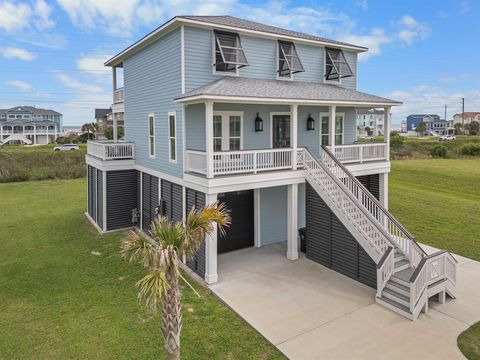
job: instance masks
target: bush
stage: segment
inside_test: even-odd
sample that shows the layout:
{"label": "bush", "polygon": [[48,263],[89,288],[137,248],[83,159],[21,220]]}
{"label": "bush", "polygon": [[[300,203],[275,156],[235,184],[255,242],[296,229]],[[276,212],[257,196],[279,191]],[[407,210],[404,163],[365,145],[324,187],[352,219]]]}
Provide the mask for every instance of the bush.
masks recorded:
{"label": "bush", "polygon": [[432,157],[442,158],[446,158],[447,156],[448,150],[446,146],[442,145],[436,145],[432,147],[431,147],[429,152]]}
{"label": "bush", "polygon": [[[105,137],[109,140],[113,140],[113,128],[114,127],[110,126],[106,128],[104,132]],[[122,139],[124,136],[124,127],[122,126],[118,126],[117,129],[117,133],[118,139]]]}
{"label": "bush", "polygon": [[390,146],[394,149],[399,149],[405,142],[405,137],[401,136],[397,134],[398,135],[392,136],[391,135],[390,142]]}
{"label": "bush", "polygon": [[463,145],[461,148],[461,153],[464,155],[480,156],[480,144],[478,143],[470,143]]}

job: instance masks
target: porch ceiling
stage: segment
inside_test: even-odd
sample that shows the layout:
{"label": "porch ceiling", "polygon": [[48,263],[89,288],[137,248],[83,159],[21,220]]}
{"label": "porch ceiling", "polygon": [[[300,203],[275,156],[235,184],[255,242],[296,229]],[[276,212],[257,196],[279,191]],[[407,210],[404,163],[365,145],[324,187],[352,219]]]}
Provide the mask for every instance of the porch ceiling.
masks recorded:
{"label": "porch ceiling", "polygon": [[229,77],[227,76],[186,93],[174,100],[181,102],[190,102],[202,100],[210,100],[236,102],[261,102],[284,103],[289,104],[293,103],[304,104],[334,105],[375,106],[389,106],[400,105],[401,102],[341,87],[337,85],[298,81],[291,81],[237,77]]}

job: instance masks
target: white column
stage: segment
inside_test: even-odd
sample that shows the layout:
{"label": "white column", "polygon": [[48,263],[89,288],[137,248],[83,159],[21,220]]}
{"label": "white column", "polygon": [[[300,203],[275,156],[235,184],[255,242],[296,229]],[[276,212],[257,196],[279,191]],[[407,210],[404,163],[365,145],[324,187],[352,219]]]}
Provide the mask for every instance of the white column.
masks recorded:
{"label": "white column", "polygon": [[117,68],[116,67],[112,67],[112,83],[113,93],[117,88],[117,70],[116,72]]}
{"label": "white column", "polygon": [[107,232],[107,172],[103,170],[102,183],[102,199],[101,201],[103,202],[102,207],[102,212],[103,210],[102,216],[103,220],[102,227],[103,232]]}
{"label": "white column", "polygon": [[207,178],[213,178],[213,119],[213,101],[205,101],[205,115],[206,137],[206,168],[207,170],[206,174]]}
{"label": "white column", "polygon": [[114,112],[112,113],[113,119],[113,141],[116,142],[118,141],[117,121],[117,119],[116,112],[115,114]]}
{"label": "white column", "polygon": [[[214,231],[211,235],[206,236],[205,243],[205,276],[205,280],[208,284],[212,284],[218,281],[217,264],[217,226],[215,222],[213,225]],[[217,202],[217,194],[206,194],[206,204],[211,204]]]}
{"label": "white column", "polygon": [[261,199],[260,197],[261,189],[254,189],[254,246],[256,247],[260,247],[261,245],[261,234],[260,236],[261,228],[260,214],[261,208]]}
{"label": "white column", "polygon": [[34,141],[33,142],[35,145],[37,141],[36,130],[36,124],[34,124],[33,127],[34,134],[33,137]]}
{"label": "white column", "polygon": [[298,259],[298,184],[292,184],[288,186],[288,201],[287,208],[288,206],[287,217],[287,230],[288,234],[287,241],[287,259],[294,260]]}
{"label": "white column", "polygon": [[329,109],[329,119],[328,134],[330,150],[331,150],[334,155],[335,153],[335,149],[334,151],[335,143],[335,126],[336,110],[336,106],[330,106]]}
{"label": "white column", "polygon": [[380,202],[386,210],[387,208],[388,210],[388,173],[380,173],[379,176],[379,192]]}
{"label": "white column", "polygon": [[298,140],[297,136],[298,128],[298,104],[292,104],[291,107],[291,129],[290,133],[291,137],[292,155],[292,170],[296,170],[297,168],[297,154]]}
{"label": "white column", "polygon": [[384,137],[386,144],[386,158],[388,162],[390,159],[390,134],[391,120],[390,115],[391,107],[387,105],[384,109]]}

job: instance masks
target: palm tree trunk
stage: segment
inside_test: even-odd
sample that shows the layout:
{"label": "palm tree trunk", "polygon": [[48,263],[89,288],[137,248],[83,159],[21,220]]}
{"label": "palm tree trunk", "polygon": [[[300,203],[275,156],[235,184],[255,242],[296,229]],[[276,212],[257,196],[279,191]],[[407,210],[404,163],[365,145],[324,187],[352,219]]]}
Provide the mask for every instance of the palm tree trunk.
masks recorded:
{"label": "palm tree trunk", "polygon": [[178,284],[178,278],[167,273],[167,281],[171,286],[167,291],[162,308],[162,331],[165,347],[167,354],[166,358],[169,360],[180,360],[180,336],[182,324],[180,290]]}

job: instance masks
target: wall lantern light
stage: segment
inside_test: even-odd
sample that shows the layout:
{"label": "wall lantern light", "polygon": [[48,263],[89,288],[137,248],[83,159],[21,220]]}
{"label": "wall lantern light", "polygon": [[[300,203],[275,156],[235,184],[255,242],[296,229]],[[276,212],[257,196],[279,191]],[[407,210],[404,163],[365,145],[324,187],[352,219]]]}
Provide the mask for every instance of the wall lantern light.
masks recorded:
{"label": "wall lantern light", "polygon": [[256,114],[255,123],[255,130],[256,132],[261,131],[263,131],[263,122],[262,118],[259,117],[259,113]]}
{"label": "wall lantern light", "polygon": [[307,130],[315,130],[315,121],[311,116],[311,114],[309,114],[307,120]]}

